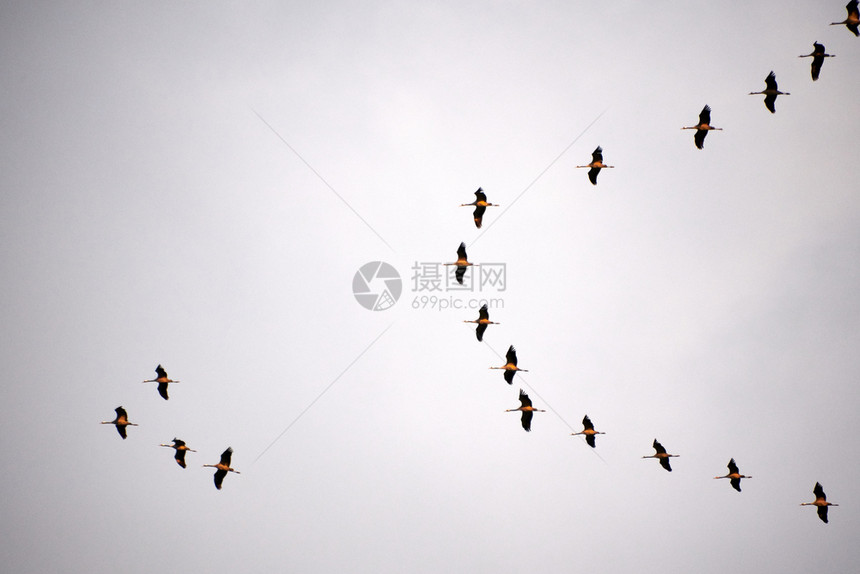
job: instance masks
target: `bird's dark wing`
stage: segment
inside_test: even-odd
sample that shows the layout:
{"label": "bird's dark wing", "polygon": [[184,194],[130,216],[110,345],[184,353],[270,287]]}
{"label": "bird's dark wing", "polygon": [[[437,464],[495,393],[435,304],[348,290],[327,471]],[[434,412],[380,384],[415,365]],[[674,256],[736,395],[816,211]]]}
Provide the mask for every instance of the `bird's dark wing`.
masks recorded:
{"label": "bird's dark wing", "polygon": [[816,497],[816,499],[821,499],[826,501],[826,496],[820,483],[816,482],[813,492]]}
{"label": "bird's dark wing", "polygon": [[466,266],[457,266],[455,272],[455,278],[458,283],[462,285],[464,283],[463,279],[467,268]]}
{"label": "bird's dark wing", "polygon": [[652,446],[656,451],[659,454],[666,453],[666,449],[655,439]]}
{"label": "bird's dark wing", "polygon": [[217,489],[220,490],[221,488],[224,477],[228,474],[226,470],[218,469],[214,475],[214,482]]}
{"label": "bird's dark wing", "polygon": [[847,28],[856,36],[860,36],[860,29],[858,29],[858,24],[846,24]]}
{"label": "bird's dark wing", "polygon": [[119,425],[119,424],[115,426],[117,430],[122,439],[126,439],[127,438],[126,427],[125,425]]}
{"label": "bird's dark wing", "polygon": [[695,132],[694,137],[694,142],[696,147],[701,150],[703,148],[705,137],[707,136],[708,130],[700,129]]}
{"label": "bird's dark wing", "polygon": [[517,362],[516,351],[513,345],[511,345],[506,353],[506,360],[507,362],[516,366]]}
{"label": "bird's dark wing", "polygon": [[521,403],[521,407],[530,407],[532,406],[532,402],[526,393],[521,389],[519,395],[519,399]]}
{"label": "bird's dark wing", "polygon": [[706,104],[699,116],[699,124],[710,124],[710,116],[711,108]]}
{"label": "bird's dark wing", "polygon": [[730,474],[734,474],[739,472],[739,470],[733,458],[731,458],[727,466],[728,469]]}
{"label": "bird's dark wing", "polygon": [[813,59],[811,66],[811,76],[813,81],[817,81],[820,75],[820,73],[824,59],[824,55],[820,56],[816,55]]}
{"label": "bird's dark wing", "polygon": [[487,197],[485,193],[483,192],[482,188],[477,188],[479,189],[475,191],[476,200],[479,201],[486,201]]}
{"label": "bird's dark wing", "polygon": [[179,439],[175,438],[174,438],[172,442],[174,443],[174,447],[183,447],[187,444],[185,442]]}
{"label": "bird's dark wing", "polygon": [[488,320],[489,318],[488,308],[487,304],[484,304],[479,310],[479,320]]}
{"label": "bird's dark wing", "polygon": [[828,507],[826,506],[818,506],[817,509],[818,515],[821,520],[825,523],[828,523]]}
{"label": "bird's dark wing", "polygon": [[603,162],[602,149],[599,145],[592,154],[593,162]]}
{"label": "bird's dark wing", "polygon": [[594,428],[593,424],[589,417],[585,415],[582,421],[585,430],[593,430]]}
{"label": "bird's dark wing", "polygon": [[458,248],[457,252],[458,258],[465,259],[467,259],[466,248],[465,243],[461,242],[460,246]]}
{"label": "bird's dark wing", "polygon": [[126,419],[127,421],[127,413],[125,409],[121,406],[115,409],[118,421],[120,419]]}
{"label": "bird's dark wing", "polygon": [[506,382],[510,385],[514,384],[513,383],[513,380],[516,373],[516,371],[510,370],[506,370],[504,373],[504,378]]}
{"label": "bird's dark wing", "polygon": [[156,369],[157,377],[159,378],[163,377],[167,377],[167,373],[166,372],[160,364],[159,364]]}
{"label": "bird's dark wing", "polygon": [[670,463],[670,459],[668,458],[669,457],[659,458],[661,466],[668,471],[671,472],[672,470]]}
{"label": "bird's dark wing", "polygon": [[597,185],[597,177],[600,172],[601,168],[600,168],[595,167],[590,169],[588,173],[588,177],[590,181],[593,185]]}
{"label": "bird's dark wing", "polygon": [[771,113],[775,113],[775,103],[777,96],[776,94],[769,94],[765,96],[764,102],[766,107]]}
{"label": "bird's dark wing", "polygon": [[766,84],[766,90],[776,90],[778,89],[775,75],[773,71],[771,71],[765,80]]}
{"label": "bird's dark wing", "polygon": [[595,435],[585,435],[585,438],[587,443],[590,447],[595,448],[596,444],[595,443]]}
{"label": "bird's dark wing", "polygon": [[229,447],[221,454],[220,464],[224,465],[229,466],[231,461],[231,458],[233,451],[231,447]]}
{"label": "bird's dark wing", "polygon": [[168,400],[169,399],[168,392],[168,383],[164,382],[160,382],[158,385],[157,389],[159,394],[164,400]]}
{"label": "bird's dark wing", "polygon": [[478,341],[482,341],[484,332],[485,332],[488,326],[487,324],[483,324],[479,323],[476,329],[476,334]]}
{"label": "bird's dark wing", "polygon": [[477,228],[481,228],[482,224],[482,218],[486,210],[486,206],[477,206],[473,213],[473,218]]}
{"label": "bird's dark wing", "polygon": [[531,428],[530,428],[533,415],[533,411],[522,411],[521,422],[522,426],[525,431],[530,432]]}
{"label": "bird's dark wing", "polygon": [[822,55],[826,53],[826,49],[825,46],[817,42],[814,42],[813,47],[814,45],[813,55],[822,54]]}
{"label": "bird's dark wing", "polygon": [[182,468],[186,468],[185,457],[187,451],[178,449],[175,452],[175,460]]}
{"label": "bird's dark wing", "polygon": [[740,485],[741,479],[739,478],[731,478],[730,481],[732,487],[739,492],[741,492],[741,488]]}

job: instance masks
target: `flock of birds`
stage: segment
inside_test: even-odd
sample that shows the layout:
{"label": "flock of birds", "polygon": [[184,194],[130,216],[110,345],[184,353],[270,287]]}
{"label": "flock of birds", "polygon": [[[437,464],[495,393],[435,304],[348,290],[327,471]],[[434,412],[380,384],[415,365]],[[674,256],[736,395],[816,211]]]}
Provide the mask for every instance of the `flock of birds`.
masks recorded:
{"label": "flock of birds", "polygon": [[[704,141],[709,131],[723,130],[711,125],[711,108],[706,104],[699,115],[699,120],[697,124],[680,128],[695,130],[694,143],[699,150],[704,149]],[[527,393],[520,389],[519,394],[520,406],[504,412],[521,412],[521,425],[525,431],[530,432],[534,413],[546,411],[534,407]],[[765,89],[759,92],[750,92],[750,95],[765,95],[764,104],[771,113],[775,113],[775,103],[778,95],[791,95],[779,90],[775,75],[772,70],[765,79]],[[481,228],[487,207],[499,205],[488,202],[486,193],[479,187],[474,193],[476,200],[460,206],[474,206],[473,219],[477,228]],[[800,506],[815,506],[822,521],[828,524],[828,507],[839,505],[828,502],[822,486],[816,481],[813,491],[815,498],[814,502],[803,502]],[[799,57],[812,57],[811,75],[813,82],[819,79],[824,59],[835,56],[827,53],[824,45],[816,41],[813,45],[813,52]],[[575,167],[589,169],[588,178],[593,185],[597,185],[597,179],[601,169],[615,167],[604,163],[602,146],[598,146],[592,154],[592,161],[588,164]],[[511,386],[517,371],[529,372],[518,367],[516,350],[512,344],[507,350],[505,365],[489,368],[504,370],[504,380]],[[444,264],[455,267],[455,280],[462,285],[468,267],[477,265],[468,261],[465,243],[461,242],[457,250],[457,262]],[[859,0],[853,0],[846,5],[848,14],[847,19],[830,25],[845,25],[856,36],[860,36],[860,11],[858,7]],[[480,308],[478,319],[463,322],[476,324],[476,338],[481,342],[489,325],[500,324],[490,320],[488,307],[486,303]],[[654,438],[652,445],[656,453],[641,458],[655,458],[667,472],[673,471],[669,459],[680,455],[669,453],[661,443]],[[735,461],[732,457],[727,465],[728,474],[713,479],[729,479],[731,487],[741,493],[741,479],[748,479],[753,477],[741,474]],[[605,433],[595,430],[593,423],[587,414],[582,418],[583,430],[571,435],[583,435],[589,447],[596,448],[596,435]]]}
{"label": "flock of birds", "polygon": [[[241,473],[231,467],[232,448],[228,447],[221,455],[220,460],[217,464],[204,464],[203,467],[215,468],[214,483],[217,489],[221,489],[223,480],[228,472]],[[127,412],[122,405],[115,409],[116,417],[111,421],[102,421],[101,424],[113,424],[123,440],[127,439],[127,427],[139,425],[129,422]],[[157,378],[143,381],[143,383],[154,382],[158,383],[157,391],[164,400],[168,400],[168,384],[173,383],[179,383],[179,380],[173,380],[169,378],[164,368],[159,364],[156,368]],[[187,446],[183,440],[174,437],[171,444],[160,444],[159,446],[175,449],[174,459],[181,468],[186,469],[185,457],[187,452],[198,452]]]}
{"label": "flock of birds", "polygon": [[[695,125],[680,128],[696,130],[693,142],[698,149],[703,149],[705,137],[709,131],[723,129],[710,125],[711,108],[706,104],[699,115],[699,122]],[[229,472],[241,474],[231,467],[233,448],[229,447],[222,453],[218,464],[206,464],[202,467],[215,468],[214,483],[217,489],[221,489],[223,480]],[[759,92],[750,92],[750,95],[765,95],[764,104],[771,113],[775,113],[776,96],[790,94],[779,90],[775,75],[772,70],[765,79],[766,88]],[[527,393],[520,389],[519,394],[520,406],[505,412],[521,412],[521,426],[529,433],[534,413],[546,411],[534,407]],[[460,206],[474,206],[473,220],[476,227],[480,229],[487,207],[500,205],[487,202],[487,194],[480,187],[474,192],[475,201]],[[504,379],[511,386],[517,371],[528,372],[518,366],[516,350],[512,344],[507,351],[504,365],[488,368],[502,370]],[[825,46],[816,41],[812,53],[798,57],[812,57],[811,75],[813,82],[819,79],[824,59],[835,56],[826,53]],[[588,176],[590,182],[595,186],[601,169],[614,167],[603,162],[603,150],[599,145],[592,154],[592,160],[589,164],[575,167],[589,169]],[[846,7],[848,14],[846,20],[830,25],[844,25],[856,36],[860,36],[860,11],[858,7],[859,0],[851,0]],[[814,489],[815,501],[800,504],[815,506],[822,521],[828,523],[828,507],[838,505],[828,502],[821,483],[816,482]],[[460,243],[457,252],[457,262],[444,264],[455,267],[455,280],[462,285],[467,269],[475,264],[468,261],[465,243]],[[120,406],[115,409],[116,415],[114,420],[100,423],[114,425],[122,439],[127,439],[127,427],[139,425],[129,422],[126,410]],[[157,378],[143,381],[158,383],[157,391],[164,400],[168,400],[168,384],[181,382],[169,378],[164,368],[159,364],[156,369]],[[186,452],[197,452],[188,447],[182,439],[174,438],[171,444],[158,445],[174,449],[174,459],[181,468],[186,468]],[[481,342],[488,325],[500,324],[490,320],[487,304],[480,307],[478,319],[463,322],[477,324],[476,331],[477,340]],[[669,459],[680,455],[668,453],[661,443],[654,439],[652,446],[656,453],[641,458],[655,458],[666,471],[672,471]],[[583,435],[589,447],[596,448],[596,435],[605,433],[596,431],[590,417],[586,414],[582,420],[583,430],[572,435]],[[740,474],[738,466],[732,457],[727,465],[729,473],[714,479],[727,478],[734,489],[741,493],[740,479],[753,477]]]}

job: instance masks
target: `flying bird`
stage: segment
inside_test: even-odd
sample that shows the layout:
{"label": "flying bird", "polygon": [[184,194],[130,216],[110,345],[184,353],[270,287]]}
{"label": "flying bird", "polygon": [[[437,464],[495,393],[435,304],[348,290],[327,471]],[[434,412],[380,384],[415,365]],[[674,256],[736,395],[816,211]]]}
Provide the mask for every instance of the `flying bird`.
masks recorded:
{"label": "flying bird", "polygon": [[771,71],[765,80],[766,84],[765,90],[758,92],[750,92],[749,95],[765,95],[764,104],[771,113],[775,113],[775,102],[778,95],[791,95],[788,93],[779,91],[775,75],[773,71]]}
{"label": "flying bird", "polygon": [[825,57],[835,57],[835,55],[826,54],[825,46],[816,41],[813,45],[814,49],[811,54],[798,56],[801,57],[812,57],[811,72],[812,80],[817,82],[823,63]]}
{"label": "flying bird", "polygon": [[142,381],[145,383],[152,382],[157,382],[158,384],[157,390],[161,397],[167,400],[169,399],[168,392],[168,383],[178,383],[181,381],[169,379],[167,374],[163,367],[159,364],[156,368],[157,378],[155,379]]}
{"label": "flying bird", "polygon": [[122,439],[127,439],[126,428],[128,426],[138,426],[137,424],[129,422],[126,410],[121,405],[115,409],[116,417],[113,421],[101,421],[101,424],[114,424],[118,432]]}
{"label": "flying bird", "polygon": [[668,454],[665,449],[655,438],[652,446],[656,450],[656,454],[652,455],[644,456],[641,458],[658,458],[662,467],[671,473],[672,470],[669,459],[671,457],[677,457],[680,455]]}
{"label": "flying bird", "polygon": [[175,453],[174,457],[179,466],[186,469],[185,456],[186,452],[196,452],[196,451],[187,447],[185,442],[177,438],[172,439],[173,444],[159,444],[163,447],[169,447],[175,449]]}
{"label": "flying bird", "polygon": [[473,215],[474,221],[477,228],[481,228],[482,224],[482,218],[488,206],[498,206],[497,204],[487,203],[487,197],[483,190],[479,187],[474,193],[477,199],[473,202],[468,204],[461,204],[461,206],[476,206]]}
{"label": "flying bird", "polygon": [[[811,502],[801,503],[801,506],[808,505],[812,505],[817,507],[818,516],[824,523],[828,523],[828,506],[837,506],[839,505],[828,502],[827,503],[826,496],[820,483],[816,482],[813,492],[816,498],[815,501]],[[855,2],[855,8],[856,6],[856,0]]]}
{"label": "flying bird", "polygon": [[479,311],[479,317],[477,320],[467,321],[463,321],[466,323],[477,323],[476,334],[478,341],[482,341],[483,335],[489,324],[500,324],[489,320],[488,305],[484,304]]}
{"label": "flying bird", "polygon": [[455,272],[455,276],[458,283],[462,285],[464,277],[467,267],[475,265],[467,261],[467,256],[465,243],[461,243],[457,251],[458,259],[455,263],[447,263],[444,265],[455,265],[457,268]]}
{"label": "flying bird", "polygon": [[680,129],[693,129],[697,130],[694,136],[694,143],[698,149],[703,149],[704,141],[709,130],[721,130],[723,129],[710,126],[710,116],[711,108],[706,104],[705,106],[699,115],[699,122],[696,126],[683,127]]}
{"label": "flying bird", "polygon": [[860,9],[858,9],[858,0],[852,0],[845,6],[848,13],[846,20],[839,22],[830,23],[833,25],[838,25],[845,24],[848,29],[856,36],[860,36],[860,29],[857,28],[860,26]]}
{"label": "flying bird", "polygon": [[597,185],[597,177],[602,167],[603,168],[613,168],[616,166],[605,165],[603,162],[602,149],[599,145],[592,154],[592,162],[589,164],[581,166],[575,166],[578,168],[591,168],[588,173],[588,177],[593,185]]}
{"label": "flying bird", "polygon": [[526,393],[520,388],[519,398],[521,405],[519,408],[513,409],[508,409],[504,412],[513,412],[520,411],[522,412],[521,421],[522,427],[526,432],[530,432],[531,428],[530,427],[534,411],[535,412],[546,412],[543,410],[534,408],[530,399]]}
{"label": "flying bird", "polygon": [[527,370],[518,368],[517,365],[517,360],[516,351],[513,345],[511,345],[506,354],[506,364],[499,367],[490,367],[490,369],[501,369],[505,371],[504,375],[505,381],[512,386],[514,376],[517,371],[529,372]]}
{"label": "flying bird", "polygon": [[205,467],[211,467],[217,469],[214,475],[214,483],[217,489],[221,489],[223,480],[229,471],[237,474],[241,474],[240,472],[230,467],[233,450],[230,446],[221,454],[220,462],[214,465],[208,464],[202,465]]}
{"label": "flying bird", "polygon": [[747,476],[739,474],[739,470],[733,458],[731,458],[727,466],[729,471],[728,475],[713,477],[716,479],[728,478],[732,487],[739,492],[741,492],[741,488],[740,483],[742,478],[752,478],[752,476]]}
{"label": "flying bird", "polygon": [[584,427],[583,431],[575,433],[571,433],[571,435],[585,435],[585,439],[588,445],[595,449],[595,435],[600,434],[604,434],[606,433],[594,430],[594,426],[588,415],[585,415],[582,421]]}

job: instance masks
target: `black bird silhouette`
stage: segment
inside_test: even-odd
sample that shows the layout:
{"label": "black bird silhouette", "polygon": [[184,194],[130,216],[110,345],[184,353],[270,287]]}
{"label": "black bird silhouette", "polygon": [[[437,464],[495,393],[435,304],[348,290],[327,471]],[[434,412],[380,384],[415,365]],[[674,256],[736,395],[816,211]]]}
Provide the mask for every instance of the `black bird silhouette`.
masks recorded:
{"label": "black bird silhouette", "polygon": [[504,378],[507,383],[512,385],[514,377],[517,371],[529,372],[527,370],[518,368],[517,365],[517,360],[516,351],[513,345],[511,345],[506,354],[506,364],[499,367],[490,367],[490,369],[501,369],[505,371]]}
{"label": "black bird silhouette", "polygon": [[488,305],[484,304],[479,311],[479,317],[477,320],[463,321],[467,323],[476,323],[477,325],[476,332],[477,340],[482,342],[483,335],[489,324],[500,324],[489,320]]}
{"label": "black bird silhouette", "polygon": [[835,55],[826,54],[825,46],[817,42],[813,43],[814,48],[813,52],[807,55],[802,55],[798,57],[811,57],[813,58],[811,66],[811,76],[813,81],[818,81],[823,62],[825,57],[835,57]]}
{"label": "black bird silhouette", "polygon": [[710,116],[711,108],[706,104],[699,116],[699,122],[696,126],[683,127],[680,129],[693,129],[697,130],[694,136],[694,143],[698,149],[703,149],[704,141],[709,130],[721,130],[723,129],[710,126]]}
{"label": "black bird silhouette", "polygon": [[212,467],[217,469],[214,475],[214,483],[217,489],[221,489],[223,480],[229,471],[237,474],[241,474],[240,472],[230,467],[233,450],[230,446],[221,454],[220,462],[214,465],[208,464],[202,465],[205,467]]}
{"label": "black bird silhouette", "polygon": [[483,190],[479,187],[474,193],[477,199],[473,202],[468,204],[461,204],[461,206],[475,206],[475,209],[473,213],[473,218],[477,228],[481,228],[482,224],[482,218],[488,206],[498,206],[497,204],[487,203],[487,197]]}
{"label": "black bird silhouette", "polygon": [[614,168],[614,166],[607,165],[603,163],[602,149],[599,145],[592,154],[592,162],[586,165],[580,166],[575,166],[578,168],[591,168],[588,173],[588,177],[593,185],[597,185],[597,177],[600,172],[601,168]]}
{"label": "black bird silhouette", "polygon": [[765,90],[758,92],[750,92],[750,95],[765,95],[764,104],[771,113],[775,113],[775,102],[778,95],[791,95],[788,93],[779,91],[775,75],[773,71],[771,71],[765,80],[766,84]]}
{"label": "black bird silhouette", "polygon": [[534,411],[535,412],[546,412],[543,410],[534,408],[530,399],[526,393],[520,388],[519,398],[521,406],[515,409],[507,409],[506,412],[513,412],[520,411],[522,412],[521,421],[522,427],[526,432],[530,432],[531,428],[530,427]]}
{"label": "black bird silhouette", "polygon": [[127,426],[138,426],[137,424],[129,422],[126,410],[121,405],[115,409],[116,417],[113,421],[101,421],[101,424],[114,424],[121,438],[125,440],[127,438],[126,429]]}

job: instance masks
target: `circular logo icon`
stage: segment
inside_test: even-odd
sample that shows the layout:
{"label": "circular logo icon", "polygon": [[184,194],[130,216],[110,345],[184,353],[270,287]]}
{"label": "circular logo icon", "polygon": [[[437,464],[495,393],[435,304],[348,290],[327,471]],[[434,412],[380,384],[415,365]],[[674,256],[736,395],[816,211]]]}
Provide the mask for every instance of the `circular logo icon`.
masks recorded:
{"label": "circular logo icon", "polygon": [[353,292],[356,299],[364,308],[374,311],[380,311],[389,309],[396,303],[402,292],[402,282],[399,274],[393,266],[385,262],[374,261],[364,264],[355,274],[353,280]]}

